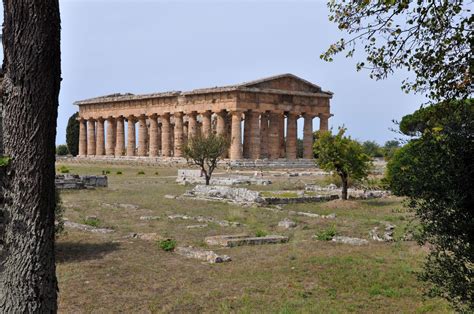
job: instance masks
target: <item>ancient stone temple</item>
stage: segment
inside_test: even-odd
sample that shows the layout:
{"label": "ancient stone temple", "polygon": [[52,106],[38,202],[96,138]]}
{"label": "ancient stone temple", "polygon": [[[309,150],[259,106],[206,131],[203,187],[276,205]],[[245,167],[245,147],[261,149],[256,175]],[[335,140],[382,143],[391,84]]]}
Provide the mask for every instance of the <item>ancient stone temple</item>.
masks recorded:
{"label": "ancient stone temple", "polygon": [[188,139],[199,134],[206,136],[212,132],[230,138],[230,148],[227,156],[230,160],[276,158],[297,159],[297,127],[299,119],[303,125],[303,158],[312,159],[313,129],[313,119],[318,118],[320,123],[319,130],[327,130],[330,116],[330,101],[333,93],[323,90],[318,86],[291,74],[284,74],[236,85],[201,89],[185,92],[177,91],[142,95],[124,94],[117,94],[74,102],[79,106],[80,136],[79,143],[79,155],[97,157],[106,156],[118,158],[124,156],[155,157],[181,157],[183,146]]}

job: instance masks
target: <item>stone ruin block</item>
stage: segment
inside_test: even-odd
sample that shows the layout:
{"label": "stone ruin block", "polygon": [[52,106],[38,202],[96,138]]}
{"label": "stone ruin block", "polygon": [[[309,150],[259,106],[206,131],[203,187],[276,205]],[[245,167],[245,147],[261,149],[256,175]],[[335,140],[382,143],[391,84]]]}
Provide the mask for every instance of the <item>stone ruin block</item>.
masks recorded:
{"label": "stone ruin block", "polygon": [[252,245],[275,244],[284,243],[288,242],[289,238],[285,236],[273,235],[262,237],[250,237],[245,234],[240,234],[238,235],[227,235],[206,237],[205,242],[209,245],[218,245],[228,247],[233,247],[245,245]]}
{"label": "stone ruin block", "polygon": [[175,253],[184,256],[188,258],[192,258],[204,261],[211,263],[219,263],[232,261],[230,257],[226,255],[219,255],[212,251],[195,248],[191,246],[185,247],[178,247],[175,249]]}
{"label": "stone ruin block", "polygon": [[71,174],[59,174],[61,175],[56,175],[55,180],[55,184],[58,189],[82,189],[86,188],[107,187],[108,185],[108,180],[107,176],[82,176]]}

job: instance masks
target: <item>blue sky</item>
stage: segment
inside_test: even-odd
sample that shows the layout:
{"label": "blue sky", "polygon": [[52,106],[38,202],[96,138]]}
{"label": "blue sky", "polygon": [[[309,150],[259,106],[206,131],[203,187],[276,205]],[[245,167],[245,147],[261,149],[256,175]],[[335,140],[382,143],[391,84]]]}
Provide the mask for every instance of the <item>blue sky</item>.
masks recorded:
{"label": "blue sky", "polygon": [[334,24],[327,21],[328,12],[325,1],[256,1],[223,0],[219,1],[173,1],[61,0],[62,33],[62,82],[59,111],[57,143],[64,143],[67,118],[78,109],[72,103],[77,100],[118,92],[145,93],[175,90],[186,90],[237,83],[283,73],[292,73],[335,93],[331,106],[334,117],[330,119],[330,127],[345,125],[350,135],[359,140],[374,140],[381,143],[398,136],[389,130],[394,126],[391,121],[417,109],[424,99],[418,95],[405,95],[400,88],[401,82],[407,74],[399,73],[384,81],[369,80],[368,72],[355,72],[356,59],[346,59],[341,55],[330,64],[319,59],[319,55],[342,35]]}

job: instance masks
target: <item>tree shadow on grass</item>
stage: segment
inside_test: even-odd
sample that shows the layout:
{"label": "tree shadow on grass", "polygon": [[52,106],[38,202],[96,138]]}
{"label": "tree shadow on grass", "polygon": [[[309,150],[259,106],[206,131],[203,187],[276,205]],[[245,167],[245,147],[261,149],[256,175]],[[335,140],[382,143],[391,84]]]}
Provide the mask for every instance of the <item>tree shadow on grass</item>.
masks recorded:
{"label": "tree shadow on grass", "polygon": [[376,207],[392,205],[397,204],[397,201],[396,201],[389,199],[373,199],[371,200],[364,200],[363,203],[368,206],[371,207]]}
{"label": "tree shadow on grass", "polygon": [[119,243],[108,242],[102,243],[88,243],[66,242],[60,242],[56,244],[56,261],[59,263],[77,262],[96,259],[100,259],[112,252],[120,249]]}

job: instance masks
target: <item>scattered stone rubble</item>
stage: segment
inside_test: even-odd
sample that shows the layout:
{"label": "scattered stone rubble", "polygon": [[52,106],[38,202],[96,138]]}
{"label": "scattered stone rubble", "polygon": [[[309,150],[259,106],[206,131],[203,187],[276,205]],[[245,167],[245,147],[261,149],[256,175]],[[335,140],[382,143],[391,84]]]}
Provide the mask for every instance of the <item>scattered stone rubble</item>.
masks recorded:
{"label": "scattered stone rubble", "polygon": [[336,236],[332,238],[333,243],[334,242],[346,244],[355,245],[361,246],[359,245],[366,245],[369,243],[368,240],[357,238],[350,237],[344,236]]}
{"label": "scattered stone rubble", "polygon": [[230,257],[226,255],[218,255],[213,251],[205,250],[197,248],[190,246],[185,247],[179,247],[175,248],[174,252],[180,255],[184,256],[188,258],[192,258],[208,262],[209,263],[219,263],[232,261]]}
{"label": "scattered stone rubble", "polygon": [[138,219],[146,221],[156,220],[158,220],[161,218],[158,216],[142,216]]}
{"label": "scattered stone rubble", "polygon": [[228,226],[235,227],[242,226],[242,224],[238,222],[233,222],[225,220],[218,220],[212,217],[196,216],[191,216],[179,214],[175,214],[173,215],[169,215],[168,218],[172,220],[178,219],[187,220],[194,220],[199,222],[210,223],[214,223],[224,227],[230,227]]}
{"label": "scattered stone rubble", "polygon": [[200,229],[208,227],[208,224],[198,224],[196,225],[189,225],[185,227],[188,229]]}
{"label": "scattered stone rubble", "polygon": [[289,211],[289,214],[293,215],[304,216],[312,218],[316,218],[331,219],[335,219],[337,214],[333,213],[326,215],[322,215],[314,213],[303,212]]}
{"label": "scattered stone rubble", "polygon": [[[367,199],[382,198],[390,196],[392,194],[388,191],[382,190],[371,190],[353,189],[349,188],[348,191],[348,199]],[[318,185],[314,184],[305,184],[305,191],[311,192],[333,193],[337,192],[339,197],[342,190],[335,185],[331,184],[326,187],[322,187]]]}
{"label": "scattered stone rubble", "polygon": [[281,197],[277,196],[271,197],[263,197],[264,203],[268,205],[285,204],[311,203],[318,202],[325,202],[337,199],[340,197],[335,194],[329,195],[325,195],[307,196],[303,193],[298,194],[299,191],[296,191],[297,197]]}
{"label": "scattered stone rubble", "polygon": [[389,242],[393,241],[393,237],[394,229],[396,226],[391,224],[387,222],[384,222],[385,228],[382,236],[379,236],[378,232],[379,228],[378,226],[374,227],[369,233],[370,237],[375,241],[382,242]]}
{"label": "scattered stone rubble", "polygon": [[81,176],[73,174],[61,174],[55,176],[55,182],[56,188],[61,189],[90,189],[98,187],[108,187],[108,180],[107,176],[93,176],[89,175],[85,176]]}
{"label": "scattered stone rubble", "polygon": [[[262,178],[258,176],[253,177],[240,175],[231,175],[226,177],[212,177],[210,181],[210,185],[222,185],[226,186],[239,185],[248,185],[252,184],[257,185],[267,185],[271,184],[271,181]],[[205,184],[205,178],[202,174],[201,170],[191,169],[178,169],[178,175],[176,181],[179,184],[185,185],[190,184]]]}
{"label": "scattered stone rubble", "polygon": [[98,228],[83,224],[76,223],[68,220],[65,217],[64,222],[64,226],[70,228],[88,232],[105,234],[114,232],[114,230],[112,229],[102,228]]}
{"label": "scattered stone rubble", "polygon": [[252,245],[275,244],[284,243],[288,242],[289,238],[285,236],[274,235],[270,235],[262,237],[251,237],[246,234],[238,234],[234,235],[223,235],[206,237],[205,242],[209,245],[217,245],[227,247],[233,247],[245,245]]}
{"label": "scattered stone rubble", "polygon": [[129,210],[135,210],[139,209],[139,206],[134,204],[118,203],[108,204],[110,203],[102,203],[102,206],[112,208],[121,208]]}
{"label": "scattered stone rubble", "polygon": [[278,227],[281,227],[285,229],[295,228],[297,226],[296,222],[293,221],[287,218],[286,218],[278,223]]}

